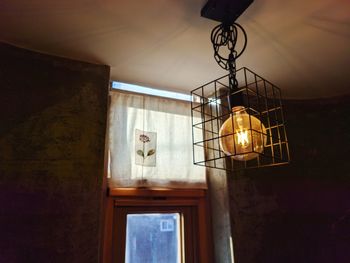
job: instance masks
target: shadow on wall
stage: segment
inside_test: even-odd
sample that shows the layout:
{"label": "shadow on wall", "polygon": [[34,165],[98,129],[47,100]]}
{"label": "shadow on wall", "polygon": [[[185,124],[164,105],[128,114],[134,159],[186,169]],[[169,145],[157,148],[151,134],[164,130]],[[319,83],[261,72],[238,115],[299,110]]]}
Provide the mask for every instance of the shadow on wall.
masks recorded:
{"label": "shadow on wall", "polygon": [[229,183],[230,203],[236,262],[241,263],[256,263],[260,262],[273,263],[293,263],[297,262],[314,263],[346,263],[350,259],[350,162],[348,158],[350,154],[350,96],[318,100],[291,101],[285,101],[288,136],[292,161],[289,165],[280,167],[258,169],[232,174],[228,177]]}

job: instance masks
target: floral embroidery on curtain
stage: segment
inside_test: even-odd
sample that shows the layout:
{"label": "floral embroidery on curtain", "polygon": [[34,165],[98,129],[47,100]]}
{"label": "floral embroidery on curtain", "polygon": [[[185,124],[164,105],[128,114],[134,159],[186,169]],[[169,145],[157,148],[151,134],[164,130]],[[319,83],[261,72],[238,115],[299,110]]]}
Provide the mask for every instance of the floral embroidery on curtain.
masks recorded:
{"label": "floral embroidery on curtain", "polygon": [[157,133],[155,132],[149,132],[143,131],[136,129],[135,132],[135,161],[136,165],[147,166],[156,166],[156,156],[157,150],[156,152],[157,140]]}

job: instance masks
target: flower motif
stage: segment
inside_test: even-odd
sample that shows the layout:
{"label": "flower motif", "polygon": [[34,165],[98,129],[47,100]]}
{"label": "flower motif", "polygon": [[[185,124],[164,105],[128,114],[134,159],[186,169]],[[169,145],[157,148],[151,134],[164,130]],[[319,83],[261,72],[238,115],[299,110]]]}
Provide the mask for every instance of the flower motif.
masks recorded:
{"label": "flower motif", "polygon": [[139,140],[144,143],[150,142],[150,138],[146,135],[143,134],[139,136]]}
{"label": "flower motif", "polygon": [[135,132],[135,138],[134,136],[135,144],[135,164],[137,165],[155,167],[156,165],[156,150],[157,134],[154,132],[148,132],[136,129]]}

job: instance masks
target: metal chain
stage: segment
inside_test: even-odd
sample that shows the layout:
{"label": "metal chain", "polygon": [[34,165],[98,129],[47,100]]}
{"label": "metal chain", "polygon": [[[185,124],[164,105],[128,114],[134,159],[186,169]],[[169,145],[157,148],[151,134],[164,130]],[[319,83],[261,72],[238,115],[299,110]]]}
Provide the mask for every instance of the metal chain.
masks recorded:
{"label": "metal chain", "polygon": [[[245,31],[241,25],[234,23],[231,25],[224,24],[222,23],[217,26],[212,30],[211,35],[211,41],[213,45],[214,53],[214,57],[219,66],[224,69],[229,71],[229,82],[230,88],[234,89],[238,87],[238,83],[236,77],[236,60],[244,51],[247,45],[247,36]],[[239,53],[235,50],[238,37],[238,28],[243,32],[244,40],[244,44],[242,49]],[[220,52],[220,48],[227,47],[229,53],[228,57],[224,57]]]}

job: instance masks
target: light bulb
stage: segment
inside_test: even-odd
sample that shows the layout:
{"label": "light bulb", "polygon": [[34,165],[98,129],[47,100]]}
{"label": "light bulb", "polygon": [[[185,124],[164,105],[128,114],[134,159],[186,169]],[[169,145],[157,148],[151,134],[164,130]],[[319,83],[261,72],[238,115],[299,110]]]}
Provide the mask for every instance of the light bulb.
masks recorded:
{"label": "light bulb", "polygon": [[264,142],[266,142],[266,130],[264,126],[259,119],[253,116],[248,114],[243,106],[236,106],[232,108],[232,112],[231,117],[227,119],[221,127],[219,133],[220,138],[219,142],[221,150],[227,155],[231,155],[234,160],[242,161],[246,161],[251,160],[258,157],[259,153],[263,151],[264,146]]}

